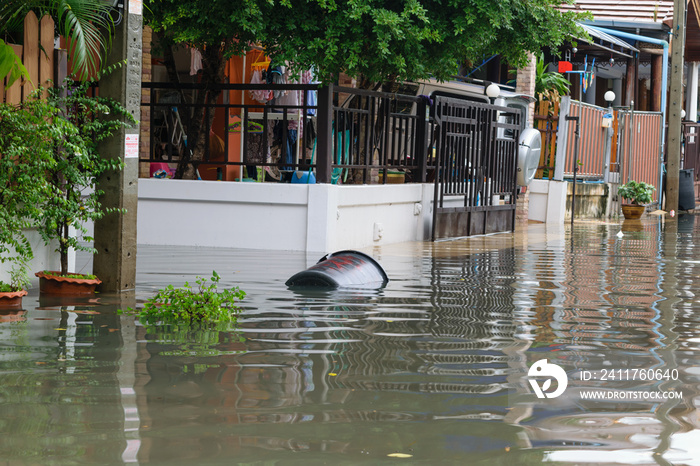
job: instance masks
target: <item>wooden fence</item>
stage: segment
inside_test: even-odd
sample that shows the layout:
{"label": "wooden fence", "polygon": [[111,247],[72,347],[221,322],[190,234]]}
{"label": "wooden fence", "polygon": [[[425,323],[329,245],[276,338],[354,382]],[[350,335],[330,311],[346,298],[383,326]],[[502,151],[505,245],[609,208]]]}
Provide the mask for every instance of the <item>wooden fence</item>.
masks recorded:
{"label": "wooden fence", "polygon": [[542,99],[537,102],[535,117],[535,128],[541,132],[542,148],[538,169],[535,175],[536,179],[551,179],[554,173],[554,169],[556,150],[556,143],[560,105],[560,101],[552,102]]}
{"label": "wooden fence", "polygon": [[60,82],[66,76],[67,60],[65,51],[54,51],[54,20],[49,16],[43,16],[40,21],[32,11],[24,18],[24,30],[23,45],[10,44],[23,63],[29,74],[29,81],[23,79],[15,81],[11,86],[6,87],[7,77],[0,78],[0,101],[12,104],[17,104],[25,100],[37,87],[42,86],[46,87],[48,81]]}

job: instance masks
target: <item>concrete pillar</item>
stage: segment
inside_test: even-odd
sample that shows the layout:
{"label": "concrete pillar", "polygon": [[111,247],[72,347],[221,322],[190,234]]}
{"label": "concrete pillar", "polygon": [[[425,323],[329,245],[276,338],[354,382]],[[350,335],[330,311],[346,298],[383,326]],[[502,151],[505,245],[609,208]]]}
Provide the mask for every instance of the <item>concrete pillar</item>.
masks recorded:
{"label": "concrete pillar", "polygon": [[615,99],[613,102],[613,106],[621,106],[622,104],[622,79],[613,79],[613,87],[612,89],[615,94]]}
{"label": "concrete pillar", "polygon": [[[138,144],[139,130],[138,126],[118,131],[114,136],[100,146],[100,152],[105,157],[114,157],[122,159],[125,163],[125,168],[119,172],[111,172],[104,174],[98,182],[98,188],[104,192],[100,202],[107,208],[127,209],[125,214],[111,213],[95,222],[95,247],[97,251],[93,264],[93,271],[102,281],[101,292],[119,292],[133,289],[135,285],[136,265],[136,249],[137,233],[136,229],[138,190]],[[115,29],[115,34],[106,63],[113,64],[126,60],[126,64],[100,80],[100,95],[121,102],[137,121],[141,119],[140,112],[142,57],[142,37],[143,21],[141,0],[132,0],[124,3],[124,19]]]}
{"label": "concrete pillar", "polygon": [[686,115],[685,119],[692,121],[697,122],[698,96],[698,67],[700,66],[700,62],[690,62],[688,65],[688,72],[686,90],[686,106],[685,104]]}
{"label": "concrete pillar", "polygon": [[666,198],[665,211],[678,210],[679,173],[681,154],[681,110],[683,99],[683,83],[685,44],[685,13],[688,5],[685,0],[674,0],[674,9],[671,50],[671,68],[669,102],[667,153],[667,183],[665,192]]}

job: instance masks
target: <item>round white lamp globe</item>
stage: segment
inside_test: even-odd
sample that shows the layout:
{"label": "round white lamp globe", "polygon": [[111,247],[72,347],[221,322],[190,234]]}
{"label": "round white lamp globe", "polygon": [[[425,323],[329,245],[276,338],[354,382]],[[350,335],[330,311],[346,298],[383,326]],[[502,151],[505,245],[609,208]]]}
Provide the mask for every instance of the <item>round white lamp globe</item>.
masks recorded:
{"label": "round white lamp globe", "polygon": [[486,89],[486,94],[489,98],[493,99],[497,98],[500,94],[500,88],[497,84],[493,83],[491,83]]}

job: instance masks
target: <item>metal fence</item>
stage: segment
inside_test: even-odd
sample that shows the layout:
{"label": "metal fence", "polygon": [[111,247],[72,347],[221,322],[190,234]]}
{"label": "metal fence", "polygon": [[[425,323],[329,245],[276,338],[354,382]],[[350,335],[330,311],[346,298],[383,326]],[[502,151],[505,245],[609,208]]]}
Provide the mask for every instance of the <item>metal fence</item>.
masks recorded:
{"label": "metal fence", "polygon": [[[320,87],[316,85],[223,84],[216,89],[222,94],[216,104],[205,105],[204,131],[208,134],[203,159],[195,164],[202,178],[232,180],[264,176],[279,180],[296,171],[314,171],[319,183],[368,183],[378,178],[385,184],[395,170],[407,181],[425,181],[427,170],[426,154],[430,124],[426,100],[417,97],[332,86]],[[162,164],[175,164],[190,151],[192,143],[187,138],[187,127],[195,106],[195,93],[209,91],[199,84],[142,83],[151,93],[149,101],[142,102],[142,106],[150,109],[150,151],[140,162]],[[289,92],[299,92],[298,105],[265,104],[253,101],[247,97],[249,93],[270,91],[281,94]],[[317,92],[317,104],[308,97],[310,92]],[[210,127],[208,117],[212,112],[216,115]]]}
{"label": "metal fence", "polygon": [[578,154],[578,158],[574,157],[576,150],[576,138],[574,137],[575,125],[570,123],[567,128],[565,174],[573,174],[574,164],[578,164],[577,176],[584,178],[602,178],[605,170],[605,129],[601,124],[603,116],[608,111],[603,108],[576,101],[571,101],[568,116],[573,117],[579,117],[580,138]]}
{"label": "metal fence", "polygon": [[517,152],[520,130],[521,112],[515,109],[445,97],[437,97],[434,108],[435,122],[434,128],[436,157],[435,202],[432,240],[448,237],[465,236],[512,230],[515,222]]}
{"label": "metal fence", "polygon": [[615,116],[618,122],[618,134],[617,157],[618,171],[620,173],[619,184],[632,180],[649,183],[657,188],[653,196],[653,201],[658,201],[659,193],[660,145],[660,137],[661,113],[655,112],[637,112],[624,109],[615,111]]}

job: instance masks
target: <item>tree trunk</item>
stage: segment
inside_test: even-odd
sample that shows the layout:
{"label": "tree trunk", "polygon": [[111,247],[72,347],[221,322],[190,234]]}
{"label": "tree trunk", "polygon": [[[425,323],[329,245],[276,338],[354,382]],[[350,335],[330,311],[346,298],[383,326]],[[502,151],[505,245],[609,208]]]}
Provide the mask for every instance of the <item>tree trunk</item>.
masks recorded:
{"label": "tree trunk", "polygon": [[[164,63],[169,81],[176,84],[180,84],[181,82],[176,66],[173,49],[177,45],[171,42],[163,44]],[[183,107],[183,111],[179,112],[184,127],[187,128],[190,121],[190,110],[188,109],[185,111]],[[178,87],[177,91],[180,97],[180,103],[186,103],[186,97],[183,89]]]}
{"label": "tree trunk", "polygon": [[69,227],[67,223],[61,226],[62,231],[62,235],[60,235],[58,239],[59,241],[60,267],[60,271],[62,275],[66,275],[68,272],[68,243]]}
{"label": "tree trunk", "polygon": [[204,90],[197,93],[195,101],[195,110],[187,128],[188,146],[184,153],[181,157],[176,171],[175,178],[188,179],[196,179],[197,167],[204,158],[209,130],[212,126],[214,118],[214,109],[211,107],[207,115],[206,107],[215,104],[221,92],[218,86],[223,83],[226,61],[223,57],[222,51],[226,45],[218,48],[211,46],[202,51],[202,68],[201,82],[204,86]]}

